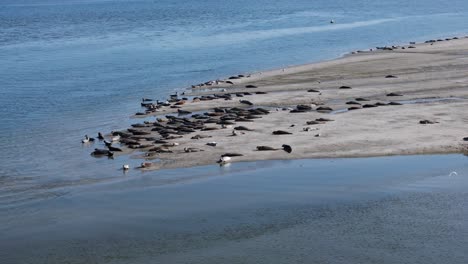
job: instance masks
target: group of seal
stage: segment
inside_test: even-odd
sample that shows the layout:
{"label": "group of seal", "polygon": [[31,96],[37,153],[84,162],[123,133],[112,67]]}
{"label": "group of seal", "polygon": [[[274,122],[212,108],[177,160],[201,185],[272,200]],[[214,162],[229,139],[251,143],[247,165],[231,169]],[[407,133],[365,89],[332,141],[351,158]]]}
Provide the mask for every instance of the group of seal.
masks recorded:
{"label": "group of seal", "polygon": [[[280,148],[276,148],[268,146],[265,146],[261,145],[263,146],[258,146],[256,147],[257,151],[273,151],[280,150]],[[284,144],[283,144],[281,148],[288,153],[291,153],[292,151],[292,147],[290,145]]]}
{"label": "group of seal", "polygon": [[[179,116],[169,115],[157,118],[156,122],[145,121],[141,123],[132,124],[130,128],[122,131],[112,131],[111,136],[119,137],[120,144],[131,149],[140,149],[146,151],[145,157],[149,157],[153,156],[157,153],[175,153],[170,149],[178,145],[178,143],[170,141],[198,131],[215,130],[230,127],[238,122],[253,122],[254,120],[270,113],[269,110],[259,107],[243,108],[235,107],[229,108],[221,107],[217,107],[209,111],[202,114],[198,113],[194,114],[188,111],[178,109]],[[95,157],[104,155],[113,156],[113,151],[123,151],[119,148],[108,145],[108,149],[97,149],[92,153]],[[205,151],[202,149],[191,147],[184,147],[183,152],[188,153]],[[243,131],[251,131],[253,130],[241,125],[233,127],[233,136],[236,130]],[[211,137],[209,136],[196,134],[190,138],[196,140]],[[218,143],[209,141],[206,145],[215,147]],[[178,102],[175,96],[171,98],[173,104]],[[151,102],[151,99],[144,98],[142,102]],[[104,138],[100,132],[98,136]],[[185,117],[180,116],[182,113]]]}

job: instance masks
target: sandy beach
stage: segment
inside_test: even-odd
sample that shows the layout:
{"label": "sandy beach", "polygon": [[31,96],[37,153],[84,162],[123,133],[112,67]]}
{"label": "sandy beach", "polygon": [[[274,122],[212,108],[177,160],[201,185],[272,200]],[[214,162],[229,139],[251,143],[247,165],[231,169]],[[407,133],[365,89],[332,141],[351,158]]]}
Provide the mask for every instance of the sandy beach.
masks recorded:
{"label": "sandy beach", "polygon": [[[176,108],[160,107],[157,112],[144,114],[146,126],[134,128],[133,132],[143,131],[146,136],[138,138],[143,146],[135,151],[122,145],[124,154],[131,152],[134,158],[145,159],[148,163],[147,169],[186,167],[216,163],[224,153],[243,154],[231,157],[231,162],[276,159],[319,158],[448,153],[459,153],[467,150],[463,138],[467,136],[468,82],[468,38],[445,40],[353,53],[334,60],[257,73],[229,79],[233,84],[222,83],[212,85],[196,86],[178,98],[186,96],[188,100],[174,99],[171,107],[175,107],[175,101],[181,102]],[[255,116],[248,122],[234,122],[230,126],[205,122],[204,127],[210,127],[215,130],[197,130],[190,133],[180,133],[172,139],[162,138],[160,134],[151,129],[155,126],[166,126],[168,120],[164,116],[182,110],[200,114],[212,112],[214,108],[222,109],[237,108],[253,109],[260,108],[268,110],[270,114]],[[219,98],[201,101],[192,99],[215,94],[220,95],[230,94],[232,99]],[[291,112],[298,104],[311,108],[307,111]],[[267,146],[278,150],[258,151],[256,146]],[[164,145],[151,142],[145,138],[169,141]],[[288,153],[281,148],[283,144],[291,145],[292,152]],[[233,129],[242,125],[250,130],[236,131],[233,137]],[[273,136],[272,132],[279,130],[291,133]],[[216,146],[207,146],[207,142],[216,142]],[[184,148],[193,148],[194,152],[185,152]],[[248,100],[253,105],[248,105],[240,100]],[[191,139],[196,135],[202,135],[201,139]],[[190,118],[190,115],[179,115],[180,118]],[[332,120],[321,122],[320,118]],[[211,117],[222,118],[223,114]],[[247,84],[257,88],[246,88]],[[153,116],[160,117],[157,122]]]}

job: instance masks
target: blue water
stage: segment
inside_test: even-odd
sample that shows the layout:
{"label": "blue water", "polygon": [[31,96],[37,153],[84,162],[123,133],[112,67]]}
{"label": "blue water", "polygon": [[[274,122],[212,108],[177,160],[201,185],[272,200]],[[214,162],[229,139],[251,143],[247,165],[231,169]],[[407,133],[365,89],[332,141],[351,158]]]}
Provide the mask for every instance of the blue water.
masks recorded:
{"label": "blue water", "polygon": [[[88,184],[123,177],[118,169],[123,162],[135,162],[122,157],[115,160],[94,159],[89,156],[91,147],[81,147],[80,140],[84,134],[94,135],[99,131],[105,132],[126,127],[132,120],[128,117],[139,109],[139,98],[144,97],[163,98],[172,91],[203,81],[236,74],[334,58],[348,51],[376,46],[465,34],[468,2],[463,0],[444,1],[440,0],[349,1],[345,0],[250,1],[130,0],[1,0],[0,5],[0,161],[0,202],[4,205],[48,197],[43,191],[51,192],[63,186]],[[329,19],[334,19],[337,23],[330,26]]]}
{"label": "blue water", "polygon": [[[140,176],[131,171],[126,180],[84,186],[79,188],[61,188],[64,195],[0,211],[0,259],[2,264],[126,263],[256,263],[377,263],[466,264],[468,257],[466,250],[468,241],[468,158],[462,155],[428,155],[422,156],[274,161],[265,161],[233,164],[229,167],[210,166],[160,171],[156,174],[147,174]],[[451,170],[458,173],[450,175]]]}

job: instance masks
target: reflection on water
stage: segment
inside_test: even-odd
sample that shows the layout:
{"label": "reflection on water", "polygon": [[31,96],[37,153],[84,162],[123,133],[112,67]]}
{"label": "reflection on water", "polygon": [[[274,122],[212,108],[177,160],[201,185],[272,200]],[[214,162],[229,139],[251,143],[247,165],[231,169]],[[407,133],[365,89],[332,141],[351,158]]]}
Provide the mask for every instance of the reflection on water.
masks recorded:
{"label": "reflection on water", "polygon": [[5,251],[0,252],[0,258],[10,263],[317,263],[466,263],[466,256],[468,204],[468,159],[462,155],[421,156],[253,162],[233,164],[229,167],[209,166],[136,174],[131,172],[121,180],[68,189],[59,197],[0,211],[0,244]]}

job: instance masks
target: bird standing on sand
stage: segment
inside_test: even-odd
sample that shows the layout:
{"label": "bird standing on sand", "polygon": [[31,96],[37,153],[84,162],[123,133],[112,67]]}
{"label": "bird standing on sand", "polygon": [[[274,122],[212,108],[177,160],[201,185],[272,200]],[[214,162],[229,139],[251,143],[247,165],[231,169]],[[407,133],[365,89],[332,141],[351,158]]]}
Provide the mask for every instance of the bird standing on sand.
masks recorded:
{"label": "bird standing on sand", "polygon": [[225,157],[222,157],[216,162],[219,163],[221,166],[227,163],[231,162],[231,157],[227,156],[223,156]]}

